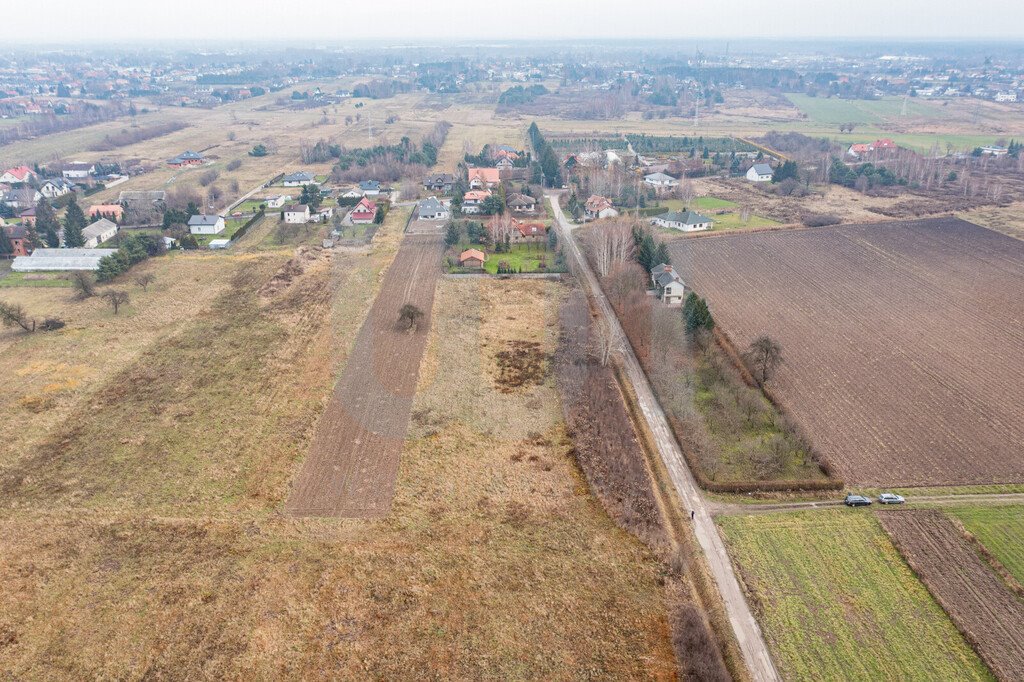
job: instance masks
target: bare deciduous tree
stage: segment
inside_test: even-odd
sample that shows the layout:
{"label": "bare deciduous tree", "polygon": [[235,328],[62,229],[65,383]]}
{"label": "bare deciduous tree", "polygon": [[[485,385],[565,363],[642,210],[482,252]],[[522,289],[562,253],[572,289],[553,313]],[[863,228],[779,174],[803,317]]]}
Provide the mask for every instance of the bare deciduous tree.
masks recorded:
{"label": "bare deciduous tree", "polygon": [[771,378],[782,361],[782,350],[780,345],[768,335],[761,335],[754,340],[744,354],[744,358],[758,384],[762,386]]}
{"label": "bare deciduous tree", "polygon": [[36,329],[36,321],[28,315],[21,304],[13,304],[0,301],[0,322],[7,327],[19,327],[27,332],[34,332]]}
{"label": "bare deciduous tree", "polygon": [[134,278],[135,283],[146,291],[149,285],[155,280],[155,276],[149,273],[140,274]]}
{"label": "bare deciduous tree", "polygon": [[72,277],[72,284],[76,292],[76,298],[80,299],[84,299],[92,297],[96,295],[95,286],[95,280],[93,275],[86,271],[75,271]]}
{"label": "bare deciduous tree", "polygon": [[120,290],[108,290],[103,294],[103,298],[107,300],[111,305],[116,316],[119,312],[119,308],[123,305],[126,305],[129,301],[129,296],[127,292]]}
{"label": "bare deciduous tree", "polygon": [[620,338],[613,326],[606,318],[602,317],[593,328],[593,334],[591,338],[591,349],[593,354],[599,363],[603,366],[607,366],[611,361],[615,354],[621,350],[622,346]]}
{"label": "bare deciduous tree", "polygon": [[627,263],[632,259],[634,244],[631,228],[626,221],[615,221],[595,227],[588,231],[587,240],[598,273],[602,278],[608,275],[616,265]]}

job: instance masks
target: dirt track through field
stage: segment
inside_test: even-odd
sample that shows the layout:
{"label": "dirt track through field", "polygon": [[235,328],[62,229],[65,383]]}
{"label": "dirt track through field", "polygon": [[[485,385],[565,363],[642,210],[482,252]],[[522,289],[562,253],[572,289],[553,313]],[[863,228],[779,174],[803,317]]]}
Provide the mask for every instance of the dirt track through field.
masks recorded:
{"label": "dirt track through field", "polygon": [[[295,481],[285,511],[294,516],[329,516],[349,518],[380,517],[390,511],[400,456],[408,426],[419,368],[426,343],[435,288],[440,272],[441,237],[407,235],[385,277],[372,308],[357,337],[355,345],[318,427],[310,450]],[[416,330],[408,331],[397,327],[399,309],[408,302],[417,306],[425,313]]]}
{"label": "dirt track through field", "polygon": [[882,525],[911,566],[993,672],[1002,680],[1024,680],[1024,605],[979,557],[951,521],[938,511],[916,511],[902,510],[883,512],[878,515]]}
{"label": "dirt track through field", "polygon": [[670,246],[674,262],[688,285],[707,298],[716,319],[742,351],[759,334],[768,334],[782,345],[784,362],[769,387],[807,432],[840,477],[850,483],[890,486],[1008,483],[1024,482],[1024,242],[951,218],[678,240]]}

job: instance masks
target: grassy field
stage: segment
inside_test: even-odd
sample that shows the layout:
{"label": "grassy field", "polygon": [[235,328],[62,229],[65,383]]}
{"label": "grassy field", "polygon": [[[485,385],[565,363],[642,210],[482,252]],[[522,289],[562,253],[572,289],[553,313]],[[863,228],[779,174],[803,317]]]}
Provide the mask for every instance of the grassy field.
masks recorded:
{"label": "grassy field", "polygon": [[990,674],[903,560],[871,514],[839,510],[777,515],[721,517],[719,523],[748,590],[752,593],[755,610],[784,679],[867,679],[878,678],[926,680],[944,679],[973,680],[991,679]]}
{"label": "grassy field", "polygon": [[1018,581],[1024,583],[1024,506],[976,506],[974,507],[960,507],[950,510],[950,514],[961,521],[966,529],[976,537]]}
{"label": "grassy field", "polygon": [[[666,200],[659,203],[664,206],[666,211],[671,210],[676,211],[688,208],[697,211],[710,218],[714,221],[713,230],[728,230],[751,229],[779,224],[772,220],[752,213],[745,222],[741,217],[740,206],[734,202],[714,197],[697,197],[687,205],[681,200]],[[659,229],[660,233],[675,235],[681,234],[678,230],[668,229]]]}
{"label": "grassy field", "polygon": [[0,288],[23,287],[71,287],[72,283],[66,273],[30,273],[12,272],[7,269],[0,269]]}
{"label": "grassy field", "polygon": [[815,123],[836,126],[846,123],[852,123],[862,125],[879,125],[900,122],[904,120],[929,121],[941,121],[951,117],[950,109],[939,102],[916,98],[909,98],[906,103],[906,117],[902,113],[904,99],[900,97],[888,97],[872,100],[858,100],[822,97],[812,97],[807,95],[794,93],[785,95],[788,100]]}
{"label": "grassy field", "polygon": [[[556,271],[555,259],[556,253],[547,248],[546,242],[532,244],[528,243],[512,244],[509,252],[499,253],[490,250],[486,251],[487,259],[484,264],[483,271],[492,274],[496,274],[500,263],[507,263],[512,271],[525,273],[546,272]],[[463,251],[471,248],[480,249],[480,245],[467,243],[458,245],[450,250],[451,257],[456,258]],[[547,264],[546,270],[538,267],[542,260]],[[460,268],[456,267],[452,269],[461,272]]]}

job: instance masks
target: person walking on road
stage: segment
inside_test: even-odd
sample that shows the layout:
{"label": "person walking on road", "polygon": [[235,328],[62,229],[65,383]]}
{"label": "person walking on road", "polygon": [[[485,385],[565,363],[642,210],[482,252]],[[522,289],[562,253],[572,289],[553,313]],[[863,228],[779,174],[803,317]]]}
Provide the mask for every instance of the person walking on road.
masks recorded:
{"label": "person walking on road", "polygon": [[695,516],[695,510],[691,510],[691,520],[694,520]]}

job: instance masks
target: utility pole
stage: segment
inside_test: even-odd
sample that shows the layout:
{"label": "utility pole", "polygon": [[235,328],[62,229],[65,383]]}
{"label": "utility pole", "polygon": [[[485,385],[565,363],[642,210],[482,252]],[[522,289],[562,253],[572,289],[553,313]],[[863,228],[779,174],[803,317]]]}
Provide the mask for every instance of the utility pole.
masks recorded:
{"label": "utility pole", "polygon": [[906,93],[903,99],[901,111],[901,117],[906,117],[907,113],[907,106],[909,95],[909,93]]}

